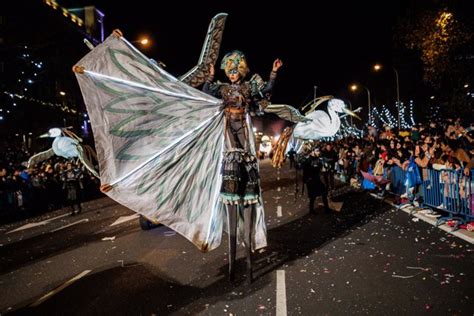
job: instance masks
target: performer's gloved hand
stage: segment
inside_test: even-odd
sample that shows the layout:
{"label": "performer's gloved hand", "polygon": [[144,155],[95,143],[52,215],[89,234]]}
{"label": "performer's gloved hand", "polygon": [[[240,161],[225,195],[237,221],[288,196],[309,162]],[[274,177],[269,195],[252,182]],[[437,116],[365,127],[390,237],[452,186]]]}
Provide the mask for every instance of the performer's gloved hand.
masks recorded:
{"label": "performer's gloved hand", "polygon": [[[208,68],[209,74],[207,78],[206,79],[206,83],[207,85],[212,84],[212,83],[214,80],[215,71],[214,64],[208,64]],[[206,92],[206,89],[205,90]]]}
{"label": "performer's gloved hand", "polygon": [[209,73],[210,77],[214,77],[215,73],[215,69],[214,64],[209,64]]}
{"label": "performer's gloved hand", "polygon": [[282,60],[277,58],[273,63],[273,66],[272,71],[276,73],[278,70],[283,64]]}

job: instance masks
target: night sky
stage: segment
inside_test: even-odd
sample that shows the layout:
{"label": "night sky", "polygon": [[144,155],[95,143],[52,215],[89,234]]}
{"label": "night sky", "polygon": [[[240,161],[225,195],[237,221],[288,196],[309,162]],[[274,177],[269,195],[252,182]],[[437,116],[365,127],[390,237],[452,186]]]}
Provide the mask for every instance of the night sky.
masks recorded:
{"label": "night sky", "polygon": [[[367,117],[367,93],[362,89],[355,93],[348,90],[352,83],[363,84],[370,89],[373,104],[386,105],[393,110],[396,98],[395,79],[391,66],[396,65],[400,75],[400,94],[402,102],[417,98],[421,81],[421,68],[418,58],[400,59],[402,53],[394,47],[393,34],[397,22],[410,11],[418,11],[421,1],[319,1],[310,4],[306,1],[288,1],[283,5],[278,5],[273,1],[168,1],[155,1],[152,8],[149,1],[136,0],[127,5],[107,0],[56,0],[60,5],[70,9],[93,4],[105,14],[105,35],[110,35],[113,29],[119,28],[130,42],[147,35],[152,41],[149,48],[136,44],[146,55],[167,65],[166,70],[176,76],[182,75],[197,63],[209,23],[216,14],[223,12],[228,13],[218,64],[224,54],[237,48],[246,54],[251,72],[248,78],[254,73],[259,73],[266,81],[275,58],[283,59],[284,64],[279,72],[272,99],[273,104],[286,103],[298,108],[312,99],[315,84],[317,88],[317,95],[333,95],[350,102],[353,108],[362,107],[361,117]],[[81,100],[79,88],[69,68],[88,52],[76,27],[63,22],[60,12],[54,12],[40,0],[19,0],[6,6],[14,6],[7,24],[9,32],[6,40],[44,48],[36,53],[43,55],[50,78],[46,86],[67,91],[69,95]],[[376,73],[371,69],[376,62],[383,63],[386,67],[384,71]],[[218,80],[226,81],[223,71],[216,67]],[[271,124],[276,133],[284,123]],[[46,96],[47,101],[58,102],[62,101]],[[269,115],[264,120],[275,120],[275,116]],[[19,117],[7,121],[23,120]],[[45,124],[38,123],[38,128]]]}
{"label": "night sky", "polygon": [[[146,55],[167,65],[166,70],[177,77],[184,74],[197,63],[210,20],[218,13],[224,12],[228,14],[219,57],[236,48],[246,54],[251,73],[258,73],[267,80],[274,58],[281,58],[284,64],[279,72],[272,99],[272,103],[286,103],[298,108],[311,100],[316,85],[318,95],[333,95],[349,102],[353,109],[362,107],[361,117],[367,118],[367,92],[362,88],[354,93],[348,87],[355,82],[370,88],[371,104],[379,107],[384,104],[395,114],[396,84],[393,66],[399,71],[400,100],[407,105],[409,100],[414,100],[415,121],[422,119],[426,108],[434,103],[429,98],[437,93],[436,89],[422,82],[423,71],[419,53],[404,49],[394,40],[398,24],[407,17],[413,19],[421,12],[434,7],[455,7],[458,13],[468,20],[474,10],[474,2],[469,0],[340,1],[287,1],[280,5],[273,1],[171,1],[128,1],[128,5],[108,0],[56,0],[60,5],[69,9],[94,5],[105,14],[105,32],[107,36],[117,27],[130,42],[145,36],[151,37],[152,42],[149,48],[136,44]],[[7,34],[6,43],[13,39],[30,46],[26,38],[42,38],[32,46],[45,48],[40,52],[48,70],[55,68],[52,75],[56,81],[57,89],[64,89],[79,97],[79,89],[70,71],[70,66],[76,63],[87,51],[76,26],[66,24],[59,12],[54,12],[40,0],[18,0],[4,5],[14,7],[13,16],[6,20],[12,34]],[[374,63],[383,63],[384,69],[380,72],[372,71]],[[217,79],[226,80],[224,73],[217,66]],[[70,47],[69,52],[63,52],[63,47]],[[60,72],[62,66],[65,74]],[[452,91],[442,91],[446,94]]]}
{"label": "night sky", "polygon": [[[267,78],[273,61],[276,57],[283,59],[284,65],[280,72],[273,99],[273,103],[287,103],[299,107],[305,100],[313,95],[313,86],[318,85],[318,95],[331,94],[343,97],[351,97],[352,102],[366,104],[366,95],[361,94],[358,98],[348,93],[348,85],[355,80],[370,86],[385,80],[384,87],[372,92],[376,99],[390,98],[390,92],[386,93],[386,86],[393,90],[393,74],[372,74],[370,68],[375,61],[392,63],[392,29],[398,18],[406,9],[397,1],[320,1],[309,4],[305,1],[286,1],[284,5],[278,5],[273,1],[266,2],[258,1],[166,1],[162,8],[152,9],[149,1],[132,1],[133,5],[119,5],[114,1],[98,1],[93,3],[106,14],[106,33],[108,34],[115,28],[121,29],[127,39],[135,40],[141,35],[149,35],[153,40],[153,45],[143,51],[150,57],[163,61],[167,66],[167,70],[175,75],[182,75],[197,62],[208,25],[214,15],[221,12],[228,13],[220,55],[234,49],[242,50],[247,56],[251,73],[256,72]],[[222,71],[218,71],[218,79],[225,80]],[[157,6],[164,2],[158,1],[152,5]],[[64,5],[67,1],[58,1]]]}

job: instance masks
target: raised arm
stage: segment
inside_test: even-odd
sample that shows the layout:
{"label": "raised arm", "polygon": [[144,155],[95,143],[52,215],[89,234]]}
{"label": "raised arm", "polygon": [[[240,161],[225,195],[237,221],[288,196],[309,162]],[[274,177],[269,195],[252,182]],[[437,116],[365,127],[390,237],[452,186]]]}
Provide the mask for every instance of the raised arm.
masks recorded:
{"label": "raised arm", "polygon": [[273,63],[272,71],[271,71],[269,79],[265,87],[263,88],[262,93],[265,97],[267,94],[271,94],[276,77],[279,69],[283,64],[283,63],[280,59],[276,59]]}
{"label": "raised arm", "polygon": [[209,64],[209,75],[205,82],[203,86],[203,92],[212,95],[216,97],[219,97],[219,85],[214,83],[215,68],[213,64]]}
{"label": "raised arm", "polygon": [[211,92],[211,86],[214,80],[215,70],[214,66],[215,65],[211,64],[209,66],[209,75],[204,84],[203,89],[204,92],[210,94]]}

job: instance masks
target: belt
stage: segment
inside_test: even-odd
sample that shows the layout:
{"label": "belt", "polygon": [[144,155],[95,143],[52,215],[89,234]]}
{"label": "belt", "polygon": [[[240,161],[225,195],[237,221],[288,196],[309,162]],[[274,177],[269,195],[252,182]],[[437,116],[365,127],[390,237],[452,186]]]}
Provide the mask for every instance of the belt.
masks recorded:
{"label": "belt", "polygon": [[243,115],[245,112],[246,111],[242,108],[237,108],[227,107],[226,109],[225,107],[225,112],[229,114],[239,115]]}

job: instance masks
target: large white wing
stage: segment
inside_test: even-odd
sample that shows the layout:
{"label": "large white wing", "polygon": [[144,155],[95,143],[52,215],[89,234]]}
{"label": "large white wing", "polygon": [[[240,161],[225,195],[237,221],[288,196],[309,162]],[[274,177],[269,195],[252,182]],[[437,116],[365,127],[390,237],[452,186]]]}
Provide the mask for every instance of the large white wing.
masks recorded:
{"label": "large white wing", "polygon": [[50,158],[54,156],[55,154],[52,148],[50,148],[50,149],[36,154],[29,158],[28,162],[28,166],[29,168],[36,165],[41,162]]}
{"label": "large white wing", "polygon": [[332,137],[336,134],[339,129],[341,124],[340,119],[338,115],[332,112],[329,112],[334,115],[329,116],[329,114],[324,111],[317,110],[310,113],[305,117],[312,119],[308,122],[301,122],[297,124],[294,129],[293,136],[296,138],[310,140],[316,140],[325,137]]}
{"label": "large white wing", "polygon": [[298,110],[293,107],[289,105],[283,104],[270,104],[265,108],[264,112],[268,113],[272,113],[275,114],[282,119],[284,119],[295,123],[302,122],[307,122],[311,121],[311,119],[301,114]]}
{"label": "large white wing", "polygon": [[120,203],[141,214],[167,225],[187,238],[203,251],[215,249],[220,243],[224,212],[219,200],[220,180],[220,168],[223,146],[223,117],[220,109],[221,101],[181,82],[150,61],[121,36],[118,31],[105,40],[77,63],[75,70],[91,121],[98,156],[101,182],[112,186],[107,195]]}

